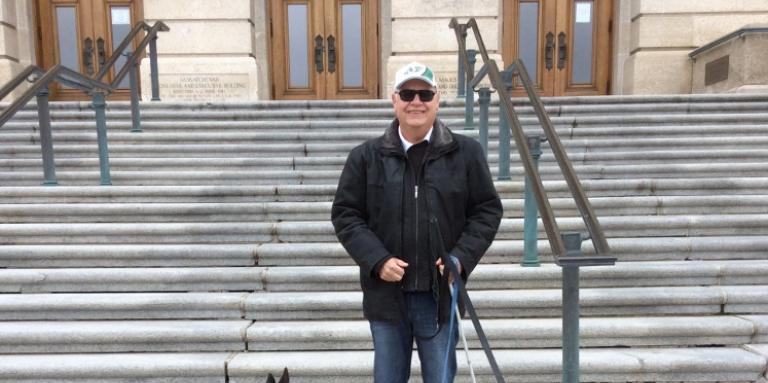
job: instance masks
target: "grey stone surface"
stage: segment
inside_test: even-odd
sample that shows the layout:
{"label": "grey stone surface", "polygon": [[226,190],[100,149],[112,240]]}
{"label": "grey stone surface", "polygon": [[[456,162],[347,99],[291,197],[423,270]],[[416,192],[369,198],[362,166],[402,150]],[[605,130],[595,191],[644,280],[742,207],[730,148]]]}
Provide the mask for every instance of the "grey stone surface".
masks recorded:
{"label": "grey stone surface", "polygon": [[[680,347],[715,344],[733,346],[749,343],[754,333],[753,322],[765,322],[765,317],[756,316],[744,318],[714,316],[708,317],[674,316],[648,317],[583,318],[580,324],[580,344],[584,347],[622,347],[655,346]],[[258,321],[248,328],[248,349],[253,351],[326,350],[372,350],[368,321]],[[482,321],[483,329],[494,349],[547,348],[562,348],[562,320],[558,318],[531,318],[527,319],[486,319]],[[480,349],[480,344],[470,320],[465,318],[463,326],[471,349]],[[759,332],[765,335],[765,328]]]}
{"label": "grey stone surface", "polygon": [[[35,111],[29,106],[0,132],[0,291],[0,331],[0,347],[19,353],[70,353],[62,355],[22,355],[32,362],[16,363],[13,355],[0,355],[0,381],[160,382],[263,381],[265,374],[290,367],[295,382],[370,382],[371,357],[368,324],[362,317],[357,269],[336,240],[327,218],[338,173],[351,146],[379,134],[392,115],[387,100],[365,101],[309,101],[222,103],[142,103],[145,132],[129,134],[128,102],[109,102],[110,149],[114,186],[99,187],[93,115],[88,103],[52,103],[60,187],[41,187]],[[618,265],[582,269],[582,381],[605,382],[673,381],[752,382],[765,378],[767,239],[766,232],[768,169],[766,95],[567,97],[544,100],[607,234]],[[507,211],[501,232],[473,276],[470,290],[506,375],[520,382],[560,381],[560,269],[552,264],[552,251],[543,236],[538,245],[544,266],[522,269],[521,212],[523,184],[517,154],[513,154],[513,181],[496,182]],[[546,145],[540,168],[562,231],[584,229]],[[243,350],[247,344],[250,351],[206,359],[217,372],[146,373],[192,361],[182,352]],[[456,130],[476,138],[477,130],[463,131],[463,102],[452,100],[443,104],[440,115]],[[541,131],[529,105],[515,98],[526,134]],[[471,351],[482,381],[493,381],[480,350]],[[28,366],[23,374],[7,375],[8,364]],[[112,376],[120,359],[126,362],[125,375]],[[497,132],[492,129],[490,148],[495,151]],[[496,124],[498,105],[494,103],[491,123]],[[472,347],[478,347],[474,332],[468,331]],[[498,155],[488,156],[494,173]],[[585,241],[582,251],[592,254],[591,244]],[[468,378],[462,364],[459,378]]]}
{"label": "grey stone surface", "polygon": [[43,294],[0,294],[0,320],[91,320],[162,319],[239,319],[243,317],[242,305],[247,293],[135,293]]}
{"label": "grey stone surface", "polygon": [[[725,381],[744,382],[753,381],[762,375],[766,359],[739,348],[711,348],[685,349],[640,348],[636,349],[588,349],[581,353],[581,382],[675,381]],[[253,377],[280,370],[287,365],[291,371],[291,382],[371,382],[372,356],[371,352],[323,351],[319,352],[287,353],[263,352],[239,354],[229,363],[230,383],[257,382]],[[560,350],[501,350],[494,353],[504,375],[513,381],[526,382],[558,382],[562,380]],[[492,381],[493,377],[482,351],[471,351],[471,360],[480,381]],[[457,379],[468,379],[468,371],[463,357],[458,357],[459,372]],[[414,380],[420,382],[418,358],[414,354],[413,369]]]}
{"label": "grey stone surface", "polygon": [[47,383],[51,382],[74,383],[122,383],[139,381],[150,383],[210,383],[225,383],[225,363],[231,355],[227,353],[186,353],[150,354],[80,354],[58,355],[0,355],[0,382]]}
{"label": "grey stone surface", "polygon": [[60,353],[161,352],[242,351],[246,349],[245,331],[252,322],[243,320],[187,321],[58,321],[36,322],[0,322],[0,352],[7,354],[42,353]]}

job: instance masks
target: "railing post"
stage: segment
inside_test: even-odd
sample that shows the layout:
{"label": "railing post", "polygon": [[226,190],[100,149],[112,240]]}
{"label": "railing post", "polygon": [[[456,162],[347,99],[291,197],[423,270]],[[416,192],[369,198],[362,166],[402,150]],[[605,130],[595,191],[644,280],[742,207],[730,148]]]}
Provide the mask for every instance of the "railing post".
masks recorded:
{"label": "railing post", "polygon": [[479,108],[479,140],[487,159],[488,151],[489,110],[491,90],[487,87],[483,87],[478,90],[479,96],[478,100]]}
{"label": "railing post", "polygon": [[[540,266],[537,247],[538,237],[538,210],[536,201],[534,196],[530,179],[526,175],[525,179],[524,206],[524,246],[522,266],[531,267],[536,267]],[[542,154],[541,147],[541,138],[537,135],[527,135],[527,142],[533,161],[534,167],[538,168],[539,160]]]}
{"label": "railing post", "polygon": [[[131,109],[132,127],[131,132],[142,132],[141,123],[140,107],[139,102],[138,83],[137,79],[138,73],[138,65],[137,61],[134,61],[129,72],[129,81],[130,93]],[[128,58],[132,54],[128,51]]]}
{"label": "railing post", "polygon": [[[465,108],[465,129],[471,129],[474,125],[474,91],[470,85],[470,81],[467,78],[466,85]],[[476,59],[477,51],[471,49],[467,51],[467,57],[469,64],[469,73],[475,74],[474,65],[476,63]]]}
{"label": "railing post", "polygon": [[[499,157],[498,164],[499,168],[497,180],[510,180],[510,152],[511,138],[510,123],[507,119],[501,102],[499,108],[499,150],[498,148]],[[513,73],[511,69],[500,72],[503,84],[503,85],[507,90],[511,90],[512,86]]]}
{"label": "railing post", "polygon": [[[458,65],[457,88],[457,98],[465,98],[466,83],[470,80],[466,78],[466,75],[464,59],[461,55],[460,50],[457,55],[458,59]],[[465,24],[461,24],[463,25],[459,25],[461,39],[464,43],[466,41],[467,33],[467,28]]]}
{"label": "railing post", "polygon": [[[579,297],[579,265],[564,265],[562,268],[562,309],[563,313],[562,334],[563,349],[562,362],[563,366],[562,383],[578,383],[580,378],[579,353],[579,318],[580,314]],[[581,246],[582,240],[581,233],[575,232],[563,233],[562,236],[566,251],[566,258],[581,256]]]}
{"label": "railing post", "polygon": [[107,139],[106,112],[106,107],[105,94],[99,91],[94,91],[92,95],[93,99],[93,105],[95,112],[100,168],[100,177],[101,185],[112,185],[111,181],[109,159],[109,155]]}
{"label": "railing post", "polygon": [[47,84],[38,91],[36,96],[38,111],[38,115],[40,139],[43,166],[44,180],[42,184],[52,186],[58,184],[55,172],[55,164],[53,146],[50,115],[49,106],[49,90]]}
{"label": "railing post", "polygon": [[150,40],[149,45],[150,71],[151,82],[152,92],[152,101],[160,101],[159,90],[158,68],[157,55],[157,50],[156,46],[157,36],[153,36]]}

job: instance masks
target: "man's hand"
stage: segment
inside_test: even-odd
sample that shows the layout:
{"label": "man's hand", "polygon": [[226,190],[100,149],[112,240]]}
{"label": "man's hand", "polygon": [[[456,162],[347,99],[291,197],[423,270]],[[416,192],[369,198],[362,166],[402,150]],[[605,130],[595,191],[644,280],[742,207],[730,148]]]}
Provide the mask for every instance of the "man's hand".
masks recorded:
{"label": "man's hand", "polygon": [[383,280],[389,282],[397,282],[401,281],[405,272],[405,268],[408,267],[408,263],[398,258],[392,257],[385,261],[385,262],[381,267],[379,273],[379,277]]}
{"label": "man's hand", "polygon": [[[442,258],[439,258],[436,262],[436,266],[438,267],[441,274],[443,274],[444,268],[443,261],[442,263]],[[461,263],[457,260],[456,263],[459,274],[461,274],[463,270]],[[453,282],[454,275],[451,273],[449,277],[449,284],[452,284]]]}

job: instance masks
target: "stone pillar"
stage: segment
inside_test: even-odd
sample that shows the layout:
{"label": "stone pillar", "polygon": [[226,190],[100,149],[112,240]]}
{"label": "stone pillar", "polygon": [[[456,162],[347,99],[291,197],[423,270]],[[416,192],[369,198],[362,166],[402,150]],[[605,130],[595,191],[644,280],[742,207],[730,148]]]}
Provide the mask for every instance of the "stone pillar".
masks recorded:
{"label": "stone pillar", "polygon": [[[259,25],[252,20],[257,14],[253,7],[263,5],[264,1],[242,0],[144,0],[144,15],[150,26],[156,20],[163,20],[169,27],[171,31],[159,33],[157,43],[160,90],[160,98],[164,101],[243,101],[269,98],[259,88],[259,67],[254,55],[256,30],[264,29],[264,19]],[[151,99],[149,59],[144,57],[141,64],[142,100]]]}
{"label": "stone pillar", "polygon": [[[34,64],[34,38],[32,24],[32,17],[34,13],[30,2],[22,0],[5,0],[0,2],[0,85],[8,82],[29,65]],[[8,97],[2,101],[9,102],[22,93],[26,88],[22,85]]]}
{"label": "stone pillar", "polygon": [[[457,93],[458,77],[458,47],[454,33],[448,26],[452,17],[457,17],[461,23],[472,17],[476,18],[486,46],[492,59],[496,60],[501,70],[505,66],[501,58],[501,37],[502,9],[500,0],[458,0],[454,1],[404,0],[392,0],[388,2],[391,8],[382,12],[390,12],[388,30],[390,34],[388,41],[382,40],[382,52],[388,51],[389,55],[385,61],[385,69],[382,75],[382,96],[387,97],[393,91],[392,84],[395,72],[402,66],[412,61],[419,61],[431,67],[437,76],[442,101],[455,99]],[[474,36],[470,30],[467,40],[467,49],[477,49]],[[484,64],[478,53],[476,71]]]}
{"label": "stone pillar", "polygon": [[688,56],[691,51],[747,24],[764,22],[768,11],[768,4],[763,1],[708,1],[702,2],[651,0],[632,0],[631,5],[631,31],[629,55],[623,67],[624,72],[622,88],[626,94],[660,94],[691,93],[692,63]]}

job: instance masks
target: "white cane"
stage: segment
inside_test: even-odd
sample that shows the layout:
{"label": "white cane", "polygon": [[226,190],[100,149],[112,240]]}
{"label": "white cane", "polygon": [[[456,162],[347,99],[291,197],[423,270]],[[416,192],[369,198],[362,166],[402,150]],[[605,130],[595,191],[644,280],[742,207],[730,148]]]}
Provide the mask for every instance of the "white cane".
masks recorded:
{"label": "white cane", "polygon": [[[471,383],[477,383],[470,357],[469,352],[468,345],[462,324],[462,318],[457,304],[454,308],[456,316],[458,329],[462,342],[465,353],[466,360],[469,370],[471,378]],[[451,294],[454,294],[453,284],[449,285]]]}

